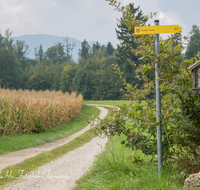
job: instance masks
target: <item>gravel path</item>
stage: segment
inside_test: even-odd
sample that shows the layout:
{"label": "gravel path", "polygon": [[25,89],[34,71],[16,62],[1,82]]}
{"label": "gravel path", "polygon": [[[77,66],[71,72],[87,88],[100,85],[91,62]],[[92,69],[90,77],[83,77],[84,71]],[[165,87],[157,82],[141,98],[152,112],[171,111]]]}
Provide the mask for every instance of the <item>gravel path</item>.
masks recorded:
{"label": "gravel path", "polygon": [[[25,159],[33,157],[45,151],[49,151],[66,144],[77,137],[84,133],[91,128],[91,125],[87,125],[86,127],[79,131],[65,138],[63,138],[59,140],[39,146],[31,148],[13,152],[8,154],[2,155],[0,155],[0,170],[8,166],[16,165],[15,164],[23,162]],[[99,117],[104,119],[108,112],[108,110],[102,107],[97,107],[101,110],[100,111]]]}
{"label": "gravel path", "polygon": [[[100,153],[104,148],[107,141],[107,138],[100,137],[96,137],[81,147],[69,152],[63,156],[39,168],[35,171],[19,179],[19,182],[3,189],[8,190],[37,190],[35,189],[44,190],[70,190],[75,189],[76,185],[76,181],[83,175],[92,164],[94,160],[96,155]],[[48,151],[62,145],[67,143],[65,138],[53,143],[48,143],[39,147],[36,147],[30,150],[31,149],[22,150],[25,152],[19,151],[13,153],[7,154],[7,158],[7,160],[4,160],[4,166],[9,163],[9,159],[10,160],[15,162],[15,164],[21,162],[28,157],[32,157],[38,154],[42,151]],[[99,117],[104,118],[108,113],[107,109],[102,107],[98,107],[101,111]],[[89,124],[87,127],[77,133],[76,134],[75,138],[91,128]],[[0,156],[0,160],[5,159],[4,157]],[[10,158],[8,155],[13,155]],[[65,142],[60,142],[63,140]],[[69,140],[68,142],[72,140],[67,139]]]}

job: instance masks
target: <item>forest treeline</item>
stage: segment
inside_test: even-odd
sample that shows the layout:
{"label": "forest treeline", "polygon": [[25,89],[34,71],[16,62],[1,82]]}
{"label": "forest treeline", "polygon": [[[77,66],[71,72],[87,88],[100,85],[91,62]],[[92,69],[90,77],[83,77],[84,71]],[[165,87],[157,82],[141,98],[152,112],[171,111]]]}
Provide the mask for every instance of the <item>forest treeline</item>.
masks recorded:
{"label": "forest treeline", "polygon": [[28,58],[29,48],[25,41],[15,40],[14,42],[11,36],[12,33],[7,29],[4,35],[0,34],[0,84],[2,88],[16,89],[53,90],[58,90],[71,92],[75,91],[82,94],[86,100],[92,99],[96,100],[97,99],[101,100],[106,99],[122,99],[122,95],[119,91],[122,87],[122,83],[118,77],[113,71],[110,65],[113,64],[117,64],[115,50],[112,44],[109,42],[105,45],[101,45],[97,42],[90,47],[86,39],[82,43],[79,52],[79,57],[78,62],[75,62],[72,57],[73,48],[75,44],[69,44],[67,37],[63,42],[59,42],[48,48],[45,53],[41,43],[38,48],[35,48],[35,59]]}
{"label": "forest treeline", "polygon": [[[73,48],[76,44],[69,44],[67,37],[63,42],[59,42],[48,48],[46,52],[43,51],[42,44],[35,48],[35,58],[33,59],[28,58],[29,48],[25,41],[18,40],[14,41],[11,36],[12,34],[8,28],[5,32],[4,35],[0,34],[0,87],[5,88],[16,89],[53,90],[67,92],[75,91],[82,94],[85,100],[112,100],[123,99],[123,95],[120,89],[124,89],[123,82],[114,71],[111,65],[115,65],[119,66],[121,72],[123,72],[123,76],[126,80],[126,82],[132,85],[138,84],[138,89],[140,86],[140,82],[135,77],[134,66],[129,64],[129,63],[134,61],[134,65],[137,66],[142,62],[134,54],[130,47],[137,48],[138,44],[134,43],[134,39],[131,39],[127,36],[135,31],[129,29],[122,21],[118,23],[116,30],[117,39],[124,45],[118,45],[116,49],[113,46],[110,41],[105,45],[101,45],[98,41],[90,47],[87,41],[85,39],[81,44],[81,48],[79,51],[79,57],[78,61],[74,61],[72,55]],[[188,59],[194,56],[200,49],[200,31],[198,26],[193,25],[185,54]],[[130,11],[138,19],[142,20],[142,11],[138,8],[134,8],[134,4],[130,4]],[[179,33],[174,35],[174,46],[183,39],[181,33]],[[147,20],[143,20],[141,25],[146,25]],[[121,20],[125,19],[124,15],[122,15]]]}

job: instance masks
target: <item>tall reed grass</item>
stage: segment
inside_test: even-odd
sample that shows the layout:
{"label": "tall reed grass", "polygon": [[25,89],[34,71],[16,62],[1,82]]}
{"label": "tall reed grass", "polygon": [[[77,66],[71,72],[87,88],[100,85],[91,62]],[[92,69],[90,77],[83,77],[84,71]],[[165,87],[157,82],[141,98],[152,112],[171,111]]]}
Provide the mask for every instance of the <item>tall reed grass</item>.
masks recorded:
{"label": "tall reed grass", "polygon": [[46,129],[55,127],[66,123],[71,120],[72,120],[80,114],[82,108],[82,104],[83,98],[81,94],[77,98],[75,92],[71,94],[66,93],[64,94],[60,91],[57,92],[53,91],[40,91],[18,90],[0,89],[0,135],[20,134],[27,133],[37,133],[42,132]]}

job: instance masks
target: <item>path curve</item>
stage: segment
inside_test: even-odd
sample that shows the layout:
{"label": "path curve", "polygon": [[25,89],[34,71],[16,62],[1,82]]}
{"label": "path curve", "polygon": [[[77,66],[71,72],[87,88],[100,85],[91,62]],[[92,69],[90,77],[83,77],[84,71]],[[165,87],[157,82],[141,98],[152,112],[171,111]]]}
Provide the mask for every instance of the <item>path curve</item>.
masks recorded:
{"label": "path curve", "polygon": [[[86,132],[87,130],[91,129],[91,125],[90,124],[86,126],[86,127],[79,131],[65,138],[63,138],[53,142],[47,143],[43,145],[35,147],[22,150],[9,153],[8,154],[0,155],[0,170],[8,166],[16,165],[15,164],[23,162],[25,159],[37,156],[39,154],[45,151],[49,151],[68,143],[69,142],[79,136]],[[108,110],[102,107],[96,107],[101,110],[100,111],[99,118],[104,119],[108,112]],[[96,120],[95,123],[93,124],[96,124]]]}
{"label": "path curve", "polygon": [[[69,152],[63,156],[43,166],[39,167],[37,171],[32,172],[23,178],[20,178],[20,182],[16,184],[10,185],[3,189],[8,190],[33,190],[37,189],[42,190],[53,190],[57,189],[62,190],[73,190],[76,186],[76,182],[87,170],[92,164],[94,160],[96,155],[100,153],[104,148],[108,138],[102,137],[96,137],[89,142],[78,148],[74,150]],[[75,138],[79,136],[91,128],[90,124],[80,131],[66,138],[56,141],[52,143],[48,143],[44,145],[11,153],[4,155],[0,156],[1,163],[0,167],[3,168],[7,166],[22,162],[25,159],[36,156],[38,154],[44,151],[48,151],[54,149],[67,143]],[[102,120],[108,114],[108,110],[102,107],[98,107],[101,111],[99,116]]]}

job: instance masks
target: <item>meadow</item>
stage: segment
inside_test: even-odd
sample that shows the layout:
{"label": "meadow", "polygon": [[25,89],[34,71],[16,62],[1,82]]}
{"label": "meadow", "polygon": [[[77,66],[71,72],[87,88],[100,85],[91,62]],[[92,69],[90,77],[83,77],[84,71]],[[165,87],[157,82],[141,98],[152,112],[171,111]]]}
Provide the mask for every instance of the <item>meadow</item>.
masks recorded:
{"label": "meadow", "polygon": [[53,128],[58,126],[63,125],[70,121],[75,119],[81,112],[82,108],[82,104],[83,98],[80,94],[77,98],[75,93],[70,94],[66,93],[64,94],[60,91],[42,91],[16,90],[2,89],[1,87],[0,92],[0,135],[22,134],[29,133],[39,133],[43,132],[47,129]]}
{"label": "meadow", "polygon": [[83,101],[84,106],[86,104],[96,104],[103,105],[118,106],[124,104],[129,104],[129,101],[127,100],[103,100],[99,101]]}
{"label": "meadow", "polygon": [[[185,174],[175,165],[163,165],[162,173],[158,174],[157,157],[153,158],[153,161],[151,156],[147,156],[139,150],[131,150],[120,143],[127,138],[123,135],[118,136],[116,135],[110,139],[106,146],[105,151],[98,155],[92,167],[81,179],[77,181],[78,185],[77,190],[94,190],[130,190],[134,189],[139,190],[178,190],[183,189],[183,185]],[[87,101],[87,103],[107,105],[113,105],[128,104],[128,101]],[[112,116],[110,108],[110,112],[108,118]]]}

